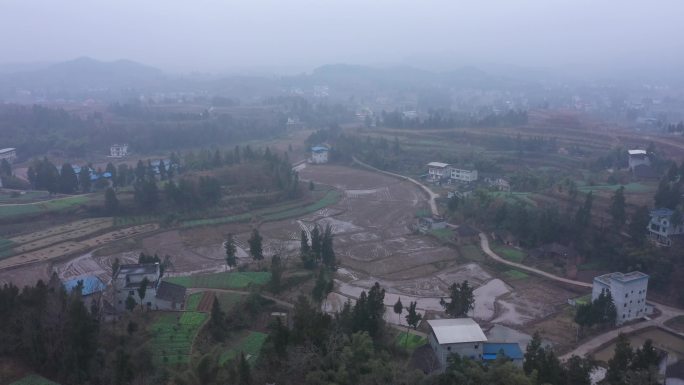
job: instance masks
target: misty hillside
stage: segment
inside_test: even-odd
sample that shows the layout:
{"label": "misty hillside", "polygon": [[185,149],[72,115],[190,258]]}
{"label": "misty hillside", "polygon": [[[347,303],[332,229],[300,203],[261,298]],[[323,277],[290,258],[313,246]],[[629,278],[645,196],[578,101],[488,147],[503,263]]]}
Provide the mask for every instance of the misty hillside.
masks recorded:
{"label": "misty hillside", "polygon": [[44,68],[32,70],[7,73],[0,75],[0,83],[3,87],[31,89],[49,89],[54,90],[58,89],[71,90],[98,89],[114,89],[135,88],[156,83],[162,81],[165,77],[161,70],[128,60],[120,60],[109,62],[100,61],[86,57],[82,57],[73,60],[50,65]]}

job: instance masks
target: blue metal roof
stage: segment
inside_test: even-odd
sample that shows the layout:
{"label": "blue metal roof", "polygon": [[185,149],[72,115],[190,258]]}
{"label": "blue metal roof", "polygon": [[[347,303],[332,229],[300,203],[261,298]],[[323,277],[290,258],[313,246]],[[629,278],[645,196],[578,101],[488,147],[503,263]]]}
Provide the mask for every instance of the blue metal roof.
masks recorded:
{"label": "blue metal roof", "polygon": [[674,211],[670,209],[666,208],[659,208],[661,209],[656,209],[651,211],[651,216],[664,217],[668,217],[674,214]]}
{"label": "blue metal roof", "polygon": [[483,360],[492,360],[496,359],[498,353],[502,351],[505,356],[513,360],[520,359],[524,357],[519,345],[516,343],[483,343]]}
{"label": "blue metal roof", "polygon": [[63,284],[67,293],[71,293],[75,288],[78,284],[79,280],[83,282],[83,286],[82,295],[89,295],[98,292],[105,291],[106,286],[98,277],[94,276],[85,276],[65,281]]}

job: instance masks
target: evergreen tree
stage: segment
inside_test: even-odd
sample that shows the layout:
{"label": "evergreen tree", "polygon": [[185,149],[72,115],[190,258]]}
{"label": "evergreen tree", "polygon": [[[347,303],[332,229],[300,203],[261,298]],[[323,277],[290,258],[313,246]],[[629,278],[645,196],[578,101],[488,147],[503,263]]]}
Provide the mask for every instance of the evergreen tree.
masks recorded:
{"label": "evergreen tree", "polygon": [[7,160],[8,159],[3,159],[0,163],[0,176],[11,176],[12,174],[12,168],[10,164]]}
{"label": "evergreen tree", "polygon": [[650,216],[648,208],[645,206],[641,206],[631,215],[630,222],[628,228],[628,233],[635,244],[639,245],[643,245],[646,239],[647,231],[647,227],[650,221]]}
{"label": "evergreen tree", "polygon": [[407,346],[408,340],[409,331],[409,327],[413,327],[415,331],[423,316],[416,311],[417,302],[410,302],[408,309],[408,313],[405,318],[407,323],[407,329],[405,345]]}
{"label": "evergreen tree", "polygon": [[283,268],[281,258],[277,255],[273,255],[271,262],[271,278],[270,285],[272,293],[278,293],[281,288],[281,280],[283,272]]}
{"label": "evergreen tree", "polygon": [[78,186],[78,178],[72,166],[68,163],[64,163],[61,168],[59,183],[59,189],[60,193],[67,194],[72,194],[77,190]]}
{"label": "evergreen tree", "polygon": [[443,298],[439,301],[446,313],[453,317],[458,318],[467,317],[467,313],[474,308],[474,300],[473,289],[466,280],[460,284],[456,283],[452,284],[449,288],[450,302],[446,302]]}
{"label": "evergreen tree", "polygon": [[117,214],[119,207],[119,202],[117,198],[116,193],[110,186],[105,192],[105,212],[109,215],[113,215]]}
{"label": "evergreen tree", "polygon": [[220,304],[216,296],[214,296],[210,316],[209,325],[209,329],[213,339],[220,342],[224,340],[225,336],[225,315],[220,306]]}
{"label": "evergreen tree", "polygon": [[106,166],[105,171],[111,175],[111,180],[114,187],[118,187],[119,179],[117,173],[117,169],[112,163],[108,163]]}
{"label": "evergreen tree", "polygon": [[229,268],[234,268],[237,264],[237,249],[234,238],[232,233],[229,233],[225,242],[224,247],[226,255],[226,263]]}
{"label": "evergreen tree", "polygon": [[90,177],[90,168],[88,165],[84,165],[81,169],[78,175],[78,180],[81,187],[81,191],[82,193],[86,193],[90,192],[92,183]]}
{"label": "evergreen tree", "polygon": [[625,205],[624,186],[620,186],[615,192],[611,200],[611,204],[609,208],[609,212],[612,218],[613,224],[616,228],[620,228],[624,225],[626,218]]}
{"label": "evergreen tree", "polygon": [[403,311],[403,305],[400,298],[399,297],[397,301],[393,306],[393,310],[395,314],[400,315]]}
{"label": "evergreen tree", "polygon": [[136,165],[135,172],[135,177],[136,181],[140,181],[144,179],[146,174],[146,168],[142,160],[139,160]]}
{"label": "evergreen tree", "polygon": [[313,181],[309,181],[309,189],[310,191],[314,191],[315,190],[315,186]]}
{"label": "evergreen tree", "polygon": [[141,280],[140,286],[137,290],[138,295],[140,299],[141,308],[144,308],[144,299],[146,295],[147,287],[149,285],[149,281],[146,276]]}
{"label": "evergreen tree", "polygon": [[606,381],[610,384],[626,384],[626,374],[630,366],[634,354],[628,339],[624,334],[620,333],[617,339],[613,358],[608,361],[608,369],[606,375]]}
{"label": "evergreen tree", "polygon": [[252,381],[250,367],[248,363],[245,358],[244,353],[241,353],[240,356],[238,368],[238,385],[251,385]]}
{"label": "evergreen tree", "polygon": [[255,261],[259,262],[264,259],[263,253],[262,242],[263,238],[260,235],[258,230],[254,229],[251,236],[248,241],[250,249],[250,253]]}
{"label": "evergreen tree", "polygon": [[333,245],[333,238],[332,227],[328,224],[325,229],[323,236],[321,240],[321,259],[324,265],[329,268],[333,269],[336,265],[336,258]]}
{"label": "evergreen tree", "polygon": [[315,225],[311,233],[311,249],[314,259],[316,263],[321,260],[322,242],[319,226]]}

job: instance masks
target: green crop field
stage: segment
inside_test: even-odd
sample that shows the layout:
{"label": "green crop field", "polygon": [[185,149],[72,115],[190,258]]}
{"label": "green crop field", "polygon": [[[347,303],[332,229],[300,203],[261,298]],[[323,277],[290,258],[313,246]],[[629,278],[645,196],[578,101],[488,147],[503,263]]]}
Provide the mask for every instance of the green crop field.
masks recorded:
{"label": "green crop field", "polygon": [[199,293],[194,293],[188,296],[186,300],[185,309],[187,311],[196,311],[199,304],[202,298],[203,294],[203,292],[197,292]]}
{"label": "green crop field", "polygon": [[156,364],[186,364],[190,362],[190,355],[193,341],[201,326],[208,316],[204,313],[194,312],[186,312],[182,313],[163,313],[150,328],[153,335],[151,343],[151,352]]}
{"label": "green crop field", "polygon": [[[635,182],[633,183],[629,183],[625,185],[625,192],[630,193],[644,193],[655,192],[657,189],[657,184],[653,183],[648,184]],[[614,191],[618,189],[621,185],[617,184],[615,185],[585,185],[578,188],[578,190],[583,192],[596,191]]]}
{"label": "green crop field", "polygon": [[407,340],[407,332],[401,332],[395,337],[395,341],[396,345],[411,351],[415,350],[416,348],[426,344],[428,342],[426,338],[416,334],[410,333],[409,332]]}
{"label": "green crop field", "polygon": [[114,226],[133,226],[147,223],[156,222],[160,221],[162,219],[158,216],[126,216],[122,217],[114,217]]}
{"label": "green crop field", "polygon": [[510,270],[505,271],[506,276],[514,280],[518,280],[528,278],[529,276],[528,274],[522,271],[514,269],[510,269]]}
{"label": "green crop field", "polygon": [[8,385],[61,385],[49,380],[41,376],[35,374],[31,374],[17,381],[11,383]]}
{"label": "green crop field", "polygon": [[312,204],[275,213],[263,215],[263,218],[268,221],[275,221],[289,218],[302,216],[319,210],[326,207],[337,203],[340,199],[340,193],[335,190],[331,190],[326,193],[326,195],[316,202]]}
{"label": "green crop field", "polygon": [[75,207],[88,202],[89,198],[85,196],[72,196],[74,197],[63,198],[49,201],[27,204],[5,205],[0,205],[0,218],[31,214],[38,214],[61,210]]}
{"label": "green crop field", "polygon": [[251,285],[263,285],[269,282],[271,276],[269,272],[223,272],[219,273],[179,277],[170,277],[165,279],[166,281],[191,288],[226,289],[244,289]]}
{"label": "green crop field", "polygon": [[516,263],[520,263],[525,258],[526,254],[522,251],[508,246],[498,245],[494,245],[492,248],[495,253],[496,253],[505,259]]}
{"label": "green crop field", "polygon": [[224,365],[226,362],[239,356],[240,352],[244,353],[246,360],[252,365],[256,362],[262,347],[268,335],[260,332],[249,332],[249,334],[237,341],[237,343],[228,350],[221,354],[219,361],[219,365]]}
{"label": "green crop field", "polygon": [[453,240],[454,236],[454,234],[452,230],[448,228],[444,228],[442,229],[434,229],[429,231],[429,233],[442,241],[449,241]]}
{"label": "green crop field", "polygon": [[185,221],[181,222],[181,226],[187,228],[202,226],[216,225],[232,223],[248,221],[252,219],[252,213],[245,213],[243,214],[235,215],[223,217],[202,219],[190,220]]}
{"label": "green crop field", "polygon": [[473,261],[484,261],[485,259],[480,248],[475,245],[466,245],[460,247],[460,251],[462,256],[467,259]]}

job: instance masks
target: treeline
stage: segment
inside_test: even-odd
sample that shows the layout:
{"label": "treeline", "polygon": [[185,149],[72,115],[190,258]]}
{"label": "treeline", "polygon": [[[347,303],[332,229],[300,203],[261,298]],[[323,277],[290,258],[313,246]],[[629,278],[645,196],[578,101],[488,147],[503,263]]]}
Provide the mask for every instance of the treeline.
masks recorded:
{"label": "treeline", "polygon": [[672,123],[668,124],[666,127],[667,132],[674,133],[684,133],[684,122],[680,120],[680,122],[676,124]]}
{"label": "treeline", "polygon": [[478,117],[474,117],[470,114],[461,113],[445,110],[430,110],[424,118],[408,116],[400,111],[382,111],[377,125],[382,127],[397,128],[427,129],[444,128],[481,127],[491,127],[512,126],[526,124],[528,120],[528,116],[527,111],[521,110],[509,110],[504,113],[491,113]]}
{"label": "treeline", "polygon": [[64,110],[38,106],[0,105],[0,130],[3,134],[3,145],[19,148],[18,154],[23,159],[42,155],[52,151],[60,151],[71,157],[83,157],[92,152],[107,153],[112,143],[128,143],[134,151],[142,153],[154,151],[213,146],[254,139],[269,138],[284,132],[286,123],[282,118],[266,109],[258,109],[253,115],[236,117],[228,114],[183,114],[172,112],[148,112],[141,114],[124,112],[129,108],[124,105],[111,109],[114,114],[123,113],[122,119],[105,118],[101,113],[92,113],[84,117]]}

